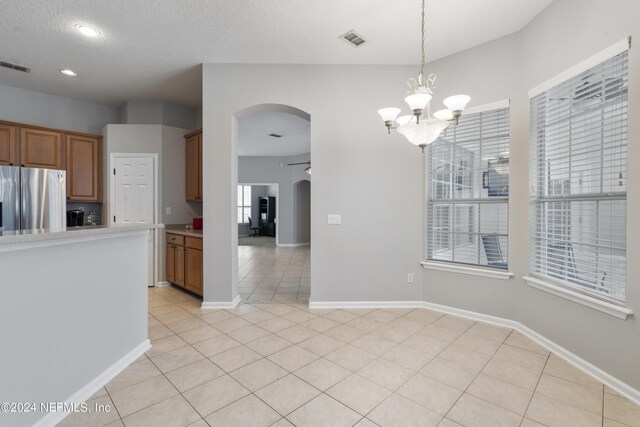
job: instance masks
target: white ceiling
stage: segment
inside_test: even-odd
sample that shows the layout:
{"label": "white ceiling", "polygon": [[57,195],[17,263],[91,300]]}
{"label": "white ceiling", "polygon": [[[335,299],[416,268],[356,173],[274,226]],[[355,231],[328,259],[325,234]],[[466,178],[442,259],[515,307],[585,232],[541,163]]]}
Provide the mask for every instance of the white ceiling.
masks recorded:
{"label": "white ceiling", "polygon": [[[196,108],[201,105],[201,63],[306,63],[329,64],[414,64],[419,62],[420,0],[128,0],[0,0],[2,23],[0,27],[0,59],[32,67],[30,75],[0,68],[0,84],[73,97],[116,106],[128,100],[162,100]],[[427,0],[427,60],[434,60],[518,31],[553,0]],[[337,37],[353,28],[369,42],[355,49]],[[79,35],[73,27],[77,22],[97,26],[103,32],[99,38],[91,39]],[[58,72],[63,68],[70,68],[80,75],[70,79]]]}
{"label": "white ceiling", "polygon": [[[238,119],[238,156],[285,156],[296,155],[310,152],[310,121],[295,114],[277,111],[262,112]],[[283,136],[280,138],[275,138],[268,135],[272,132]]]}

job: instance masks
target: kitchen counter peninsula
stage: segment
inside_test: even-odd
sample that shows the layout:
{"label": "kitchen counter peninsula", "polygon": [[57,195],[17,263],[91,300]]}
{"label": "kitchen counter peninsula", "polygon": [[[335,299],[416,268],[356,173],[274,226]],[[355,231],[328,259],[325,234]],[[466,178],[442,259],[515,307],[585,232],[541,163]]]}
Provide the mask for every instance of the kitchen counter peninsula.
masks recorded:
{"label": "kitchen counter peninsula", "polygon": [[42,410],[40,403],[55,402],[82,403],[150,348],[147,329],[149,266],[152,230],[163,225],[137,225],[77,227],[58,231],[42,230],[0,232],[0,286],[2,293],[0,300],[0,335],[3,341],[0,356],[0,402],[36,402],[35,412],[0,413],[0,425],[23,426],[49,426],[58,424],[67,413]]}
{"label": "kitchen counter peninsula", "polygon": [[163,224],[137,224],[135,225],[104,225],[76,227],[68,227],[58,230],[39,229],[29,230],[22,230],[0,231],[0,246],[18,243],[24,243],[74,238],[86,236],[101,236],[111,234],[115,234],[128,233],[140,231],[146,231],[158,228],[162,228]]}

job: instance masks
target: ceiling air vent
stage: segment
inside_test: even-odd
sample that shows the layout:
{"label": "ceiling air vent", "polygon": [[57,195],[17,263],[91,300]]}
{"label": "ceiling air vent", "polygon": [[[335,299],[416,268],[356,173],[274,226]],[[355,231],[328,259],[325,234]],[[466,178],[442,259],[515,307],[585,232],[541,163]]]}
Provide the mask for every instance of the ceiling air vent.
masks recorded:
{"label": "ceiling air vent", "polygon": [[26,73],[30,73],[30,68],[20,65],[7,62],[3,61],[0,61],[0,66],[6,68],[12,69],[18,71],[24,72]]}
{"label": "ceiling air vent", "polygon": [[353,30],[351,30],[346,33],[340,36],[341,39],[345,41],[351,45],[355,47],[358,47],[366,43],[366,41],[363,37],[358,34]]}
{"label": "ceiling air vent", "polygon": [[274,133],[270,133],[269,136],[276,138],[280,138],[284,135]]}

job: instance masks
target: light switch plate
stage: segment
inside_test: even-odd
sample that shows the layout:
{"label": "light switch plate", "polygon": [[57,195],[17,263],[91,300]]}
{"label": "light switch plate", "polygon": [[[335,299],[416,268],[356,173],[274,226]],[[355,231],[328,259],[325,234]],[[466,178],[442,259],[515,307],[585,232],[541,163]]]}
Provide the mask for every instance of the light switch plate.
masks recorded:
{"label": "light switch plate", "polygon": [[171,215],[172,213],[172,208],[170,207],[166,207],[166,215]]}
{"label": "light switch plate", "polygon": [[341,223],[341,215],[339,214],[331,214],[327,215],[327,224],[332,225],[340,225]]}

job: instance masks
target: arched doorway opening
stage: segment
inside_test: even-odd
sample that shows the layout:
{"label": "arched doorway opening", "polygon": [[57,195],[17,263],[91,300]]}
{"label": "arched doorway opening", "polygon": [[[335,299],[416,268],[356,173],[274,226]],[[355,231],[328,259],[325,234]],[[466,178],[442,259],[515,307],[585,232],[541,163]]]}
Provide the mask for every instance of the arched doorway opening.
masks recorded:
{"label": "arched doorway opening", "polygon": [[236,112],[237,196],[237,222],[238,286],[238,293],[242,301],[249,303],[269,303],[308,304],[310,292],[310,203],[311,199],[310,180],[306,163],[311,161],[310,130],[310,114],[287,105],[277,104],[260,104]]}

